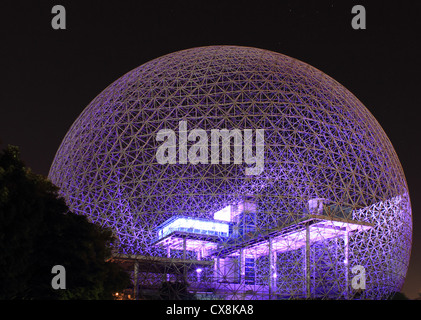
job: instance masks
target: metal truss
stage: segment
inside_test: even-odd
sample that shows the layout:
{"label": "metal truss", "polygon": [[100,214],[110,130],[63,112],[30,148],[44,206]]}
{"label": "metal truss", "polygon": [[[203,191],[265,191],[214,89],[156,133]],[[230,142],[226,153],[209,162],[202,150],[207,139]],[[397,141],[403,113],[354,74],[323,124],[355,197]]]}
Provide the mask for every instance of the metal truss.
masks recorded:
{"label": "metal truss", "polygon": [[[132,272],[135,294],[138,298],[261,299],[383,299],[402,288],[409,261],[412,235],[412,220],[409,193],[402,168],[392,145],[379,124],[362,103],[344,87],[322,72],[300,61],[281,54],[260,49],[234,46],[210,46],[190,49],[166,55],[146,63],[124,75],[109,86],[94,99],[72,125],[57,152],[49,174],[73,212],[88,216],[91,221],[113,229],[117,239],[115,260],[127,265]],[[209,134],[213,130],[264,130],[264,167],[260,174],[247,175],[245,171],[251,164],[234,162],[232,145],[229,163],[157,163],[156,152],[162,143],[155,138],[161,129],[177,131],[182,120],[190,130],[200,129]],[[231,211],[231,227],[229,236],[211,235],[205,229],[185,230],[178,226],[165,233],[159,228],[178,216],[200,221],[215,221],[214,213],[228,206]],[[365,271],[365,287],[357,289],[353,285],[353,266],[362,266]],[[189,139],[186,148],[194,146],[195,140]]]}

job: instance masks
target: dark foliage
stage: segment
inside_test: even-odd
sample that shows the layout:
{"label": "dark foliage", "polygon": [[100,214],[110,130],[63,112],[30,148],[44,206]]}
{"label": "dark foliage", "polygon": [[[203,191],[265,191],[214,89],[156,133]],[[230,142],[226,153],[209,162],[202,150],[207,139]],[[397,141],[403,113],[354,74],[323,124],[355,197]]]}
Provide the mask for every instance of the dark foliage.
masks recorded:
{"label": "dark foliage", "polygon": [[[118,266],[107,261],[111,254],[110,242],[114,240],[111,232],[87,221],[85,217],[70,213],[63,199],[57,196],[58,189],[44,177],[31,172],[20,159],[18,147],[9,146],[0,153],[0,299],[112,299],[112,294],[127,287],[130,278]],[[66,289],[53,290],[51,283],[53,278],[52,269],[55,264],[65,266],[66,276]]]}

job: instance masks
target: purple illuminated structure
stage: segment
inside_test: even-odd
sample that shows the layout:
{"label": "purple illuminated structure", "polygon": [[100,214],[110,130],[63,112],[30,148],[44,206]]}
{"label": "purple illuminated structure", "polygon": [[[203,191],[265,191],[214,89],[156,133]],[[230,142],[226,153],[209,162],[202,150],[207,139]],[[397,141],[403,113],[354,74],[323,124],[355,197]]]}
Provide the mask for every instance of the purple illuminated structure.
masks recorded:
{"label": "purple illuminated structure", "polygon": [[[248,299],[383,299],[402,288],[409,262],[412,234],[412,220],[409,194],[403,171],[393,147],[379,124],[358,99],[333,79],[307,64],[281,54],[254,48],[230,46],[213,46],[184,50],[155,59],[131,71],[113,83],[92,101],[71,127],[58,150],[49,174],[74,212],[88,216],[91,221],[112,228],[116,235],[114,260],[132,266],[135,295],[150,299],[166,283],[183,283],[186,290],[197,298]],[[181,137],[175,139],[176,161],[162,164],[157,161],[157,151],[163,142],[156,138],[161,129],[178,131],[182,120],[190,130],[199,129],[210,137],[211,130],[239,130],[240,134],[248,130],[264,129],[264,163],[262,172],[254,175],[245,174],[250,163],[234,160],[235,146],[229,145],[229,162],[191,161],[197,136],[189,136],[184,146],[189,153],[182,156]],[[205,144],[209,155],[213,146]],[[246,139],[240,142],[246,151]]]}

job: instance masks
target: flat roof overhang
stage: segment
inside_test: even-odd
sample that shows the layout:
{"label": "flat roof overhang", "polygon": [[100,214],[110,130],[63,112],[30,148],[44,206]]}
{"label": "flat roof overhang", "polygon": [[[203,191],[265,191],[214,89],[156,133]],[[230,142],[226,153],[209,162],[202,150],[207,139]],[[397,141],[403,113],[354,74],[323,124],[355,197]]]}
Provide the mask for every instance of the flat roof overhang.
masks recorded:
{"label": "flat roof overhang", "polygon": [[232,255],[237,255],[242,251],[246,256],[248,255],[256,257],[269,254],[269,251],[281,253],[284,252],[296,250],[305,246],[307,242],[307,225],[309,229],[309,243],[336,238],[343,237],[350,233],[355,232],[363,231],[371,229],[373,225],[369,223],[353,220],[320,215],[307,215],[304,219],[300,220],[295,223],[283,228],[272,230],[263,234],[246,234],[243,239],[232,240],[222,244],[213,254],[218,257],[222,258]]}
{"label": "flat roof overhang", "polygon": [[109,261],[118,263],[123,266],[124,269],[129,270],[133,270],[136,263],[138,272],[166,273],[171,274],[179,274],[185,271],[193,271],[200,267],[212,266],[214,265],[214,261],[188,259],[170,258],[153,256],[135,255],[119,254],[115,254]]}

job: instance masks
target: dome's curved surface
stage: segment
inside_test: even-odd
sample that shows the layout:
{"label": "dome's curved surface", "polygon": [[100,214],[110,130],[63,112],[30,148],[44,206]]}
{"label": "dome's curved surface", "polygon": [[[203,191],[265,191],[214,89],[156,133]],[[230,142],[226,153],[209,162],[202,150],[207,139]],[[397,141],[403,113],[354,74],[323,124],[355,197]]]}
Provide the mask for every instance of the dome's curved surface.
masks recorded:
{"label": "dome's curved surface", "polygon": [[[359,100],[344,87],[320,71],[304,63],[281,54],[254,48],[230,46],[210,46],[190,49],[166,55],[144,64],[126,74],[110,85],[91,102],[70,128],[55,157],[48,177],[60,188],[72,212],[86,215],[94,222],[111,227],[119,238],[119,252],[172,258],[194,256],[194,261],[209,261],[209,265],[200,267],[201,275],[190,271],[183,275],[190,283],[207,283],[219,297],[293,298],[310,297],[381,299],[401,289],[409,261],[412,232],[411,208],[405,177],[397,156],[383,129]],[[177,225],[214,221],[214,213],[228,205],[229,236],[197,238],[207,227],[195,231],[180,229]],[[367,286],[358,289],[353,282],[352,266],[364,266]],[[219,137],[225,133],[232,135],[238,148]],[[160,235],[164,223],[174,228]]]}

